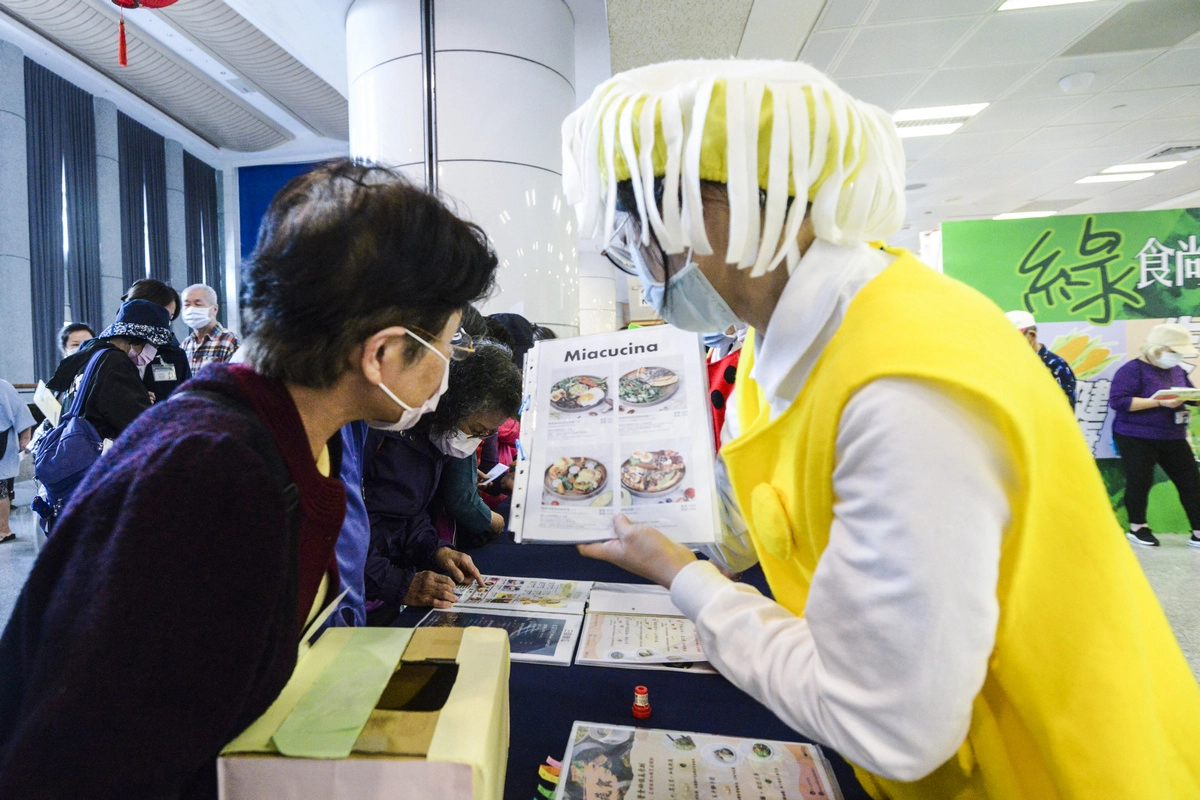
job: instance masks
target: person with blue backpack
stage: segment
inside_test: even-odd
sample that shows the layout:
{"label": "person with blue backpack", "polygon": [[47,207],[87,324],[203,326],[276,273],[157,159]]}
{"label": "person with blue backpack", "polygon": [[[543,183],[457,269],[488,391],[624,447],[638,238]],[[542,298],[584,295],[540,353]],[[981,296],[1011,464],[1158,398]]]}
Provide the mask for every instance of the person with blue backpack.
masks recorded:
{"label": "person with blue backpack", "polygon": [[84,342],[77,352],[62,361],[47,386],[52,392],[65,393],[62,416],[55,428],[39,439],[34,454],[35,476],[43,486],[32,506],[42,519],[44,529],[49,536],[55,520],[88,470],[105,449],[105,442],[112,442],[142,413],[152,405],[152,399],[142,380],[141,372],[154,359],[157,349],[171,342],[170,320],[167,309],[147,300],[137,299],[124,302],[113,323],[97,337]]}

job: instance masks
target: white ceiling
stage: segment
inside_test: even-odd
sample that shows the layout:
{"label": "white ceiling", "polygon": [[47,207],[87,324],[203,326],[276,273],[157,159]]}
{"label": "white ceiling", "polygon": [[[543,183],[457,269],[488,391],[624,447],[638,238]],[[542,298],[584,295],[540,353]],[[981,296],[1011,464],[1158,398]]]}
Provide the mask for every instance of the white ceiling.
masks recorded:
{"label": "white ceiling", "polygon": [[[1200,144],[1200,33],[1174,47],[1067,57],[1061,54],[1130,3],[1113,0],[998,13],[999,0],[829,0],[799,57],[830,73],[848,92],[893,112],[905,108],[987,102],[991,105],[950,136],[905,139],[909,183],[926,185],[909,193],[908,229],[895,238],[901,243],[915,246],[917,233],[951,219],[987,217],[1019,210],[1055,210],[1069,213],[1140,209],[1159,204],[1198,202],[1185,196],[1200,189],[1200,160],[1135,183],[1076,184],[1077,180],[1117,164],[1138,161],[1166,146],[1186,142]],[[1078,93],[1066,94],[1057,85],[1064,75],[1095,72],[1091,85]]]}
{"label": "white ceiling", "polygon": [[[1200,143],[1200,32],[1173,46],[1075,56],[1063,55],[1121,11],[1140,2],[1178,16],[1182,7],[1200,8],[1200,0],[1112,0],[998,13],[1001,0],[760,0],[723,3],[719,16],[705,0],[608,0],[614,66],[635,66],[668,57],[798,57],[828,72],[848,93],[889,110],[986,102],[990,106],[949,136],[905,139],[910,184],[926,184],[908,193],[908,221],[894,242],[916,248],[918,231],[936,228],[943,220],[988,217],[1017,210],[1104,211],[1200,203],[1200,160],[1137,182],[1079,185],[1074,181],[1117,164],[1139,160],[1171,144]],[[1062,77],[1081,71],[1096,74],[1085,90],[1066,95],[1057,85]],[[1114,33],[1107,29],[1081,45],[1084,50]]]}

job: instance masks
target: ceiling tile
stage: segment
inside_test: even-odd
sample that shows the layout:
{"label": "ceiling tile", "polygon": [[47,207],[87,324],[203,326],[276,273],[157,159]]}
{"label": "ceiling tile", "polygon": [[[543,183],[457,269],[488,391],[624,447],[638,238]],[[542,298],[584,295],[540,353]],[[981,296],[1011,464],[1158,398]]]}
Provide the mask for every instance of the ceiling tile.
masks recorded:
{"label": "ceiling tile", "polygon": [[608,0],[607,7],[612,68],[614,73],[639,66],[677,59],[710,58],[728,58],[737,52],[754,0],[724,0],[720,3],[710,3],[705,0],[676,0],[670,3],[651,3],[634,0]]}
{"label": "ceiling tile", "polygon": [[802,49],[798,60],[807,63],[820,70],[827,71],[837,55],[840,49],[852,33],[851,29],[834,30],[814,32],[809,38]]}
{"label": "ceiling tile", "polygon": [[901,67],[907,70],[928,69],[936,66],[974,24],[975,18],[961,17],[920,22],[861,28],[857,29],[846,53],[839,62],[835,75],[839,77],[890,73]]}
{"label": "ceiling tile", "polygon": [[858,23],[864,12],[872,0],[826,0],[824,10],[817,24],[817,29],[827,29],[853,26]]}
{"label": "ceiling tile", "polygon": [[1134,122],[1121,128],[1096,142],[1099,146],[1114,145],[1124,145],[1136,148],[1140,151],[1154,149],[1161,145],[1176,139],[1187,138],[1200,130],[1200,116],[1157,120],[1147,119]]}
{"label": "ceiling tile", "polygon": [[900,108],[900,103],[929,73],[925,71],[919,72],[900,72],[887,75],[878,75],[838,79],[837,84],[853,97],[878,106],[891,113]]}
{"label": "ceiling tile", "polygon": [[1044,125],[1084,103],[1088,98],[1084,96],[1063,96],[1030,100],[1005,100],[994,103],[964,125],[963,132],[977,132],[995,130],[1031,130]]}
{"label": "ceiling tile", "polygon": [[1024,138],[1026,134],[1022,131],[1002,131],[970,133],[960,131],[946,137],[933,155],[937,157],[951,157],[966,156],[973,157],[977,163],[1001,153]]}
{"label": "ceiling tile", "polygon": [[999,177],[1005,181],[1015,176],[1027,176],[1045,169],[1063,157],[1062,151],[1041,151],[1024,153],[1004,152],[972,169],[968,176],[973,180]]}
{"label": "ceiling tile", "polygon": [[1177,48],[1160,56],[1113,87],[1118,90],[1136,90],[1187,85],[1200,85],[1200,48]]}
{"label": "ceiling tile", "polygon": [[1146,119],[1165,119],[1185,117],[1200,116],[1200,89],[1166,104],[1151,112],[1146,115]]}
{"label": "ceiling tile", "polygon": [[946,66],[959,67],[1046,60],[1052,58],[1113,10],[1115,2],[1099,2],[1010,12],[990,16],[968,39],[947,62]]}
{"label": "ceiling tile", "polygon": [[1063,77],[1082,72],[1092,72],[1095,76],[1089,85],[1081,91],[1073,94],[1094,94],[1113,88],[1114,84],[1150,62],[1165,51],[1159,50],[1060,58],[1053,59],[1033,74],[1012,93],[1014,98],[1027,98],[1061,96],[1065,94],[1058,84]]}
{"label": "ceiling tile", "polygon": [[879,24],[892,22],[987,13],[993,11],[997,5],[996,0],[879,0],[875,8],[866,20],[866,24]]}
{"label": "ceiling tile", "polygon": [[1034,63],[996,65],[938,70],[904,102],[907,108],[963,104],[977,102],[994,102],[1039,65]]}
{"label": "ceiling tile", "polygon": [[1123,185],[1119,183],[1101,183],[1079,184],[1071,183],[1054,190],[1043,194],[1035,199],[1042,201],[1047,201],[1077,199],[1081,197],[1088,198],[1094,198],[1109,193]]}
{"label": "ceiling tile", "polygon": [[908,138],[902,140],[905,155],[908,160],[918,160],[933,152],[941,143],[937,140],[941,137],[919,137],[915,138]]}
{"label": "ceiling tile", "polygon": [[1065,113],[1054,121],[1056,123],[1128,122],[1136,120],[1170,103],[1177,102],[1191,93],[1190,87],[1166,87],[1168,88],[1123,92],[1107,92],[1093,97],[1077,108]]}
{"label": "ceiling tile", "polygon": [[1011,148],[1012,152],[1027,152],[1032,151],[1073,149],[1087,146],[1120,127],[1122,123],[1093,123],[1094,124],[1052,126],[1041,128]]}

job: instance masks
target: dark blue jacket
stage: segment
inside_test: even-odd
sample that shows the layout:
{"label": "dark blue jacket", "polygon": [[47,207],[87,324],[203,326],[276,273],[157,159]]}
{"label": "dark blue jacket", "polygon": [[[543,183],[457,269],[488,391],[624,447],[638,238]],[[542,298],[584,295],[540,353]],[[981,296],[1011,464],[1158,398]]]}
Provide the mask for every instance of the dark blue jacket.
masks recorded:
{"label": "dark blue jacket", "polygon": [[416,572],[437,568],[432,559],[439,546],[438,534],[431,516],[431,503],[436,493],[444,465],[450,460],[431,443],[429,437],[430,422],[427,418],[409,430],[396,433],[370,430],[367,435],[363,458],[363,497],[371,529],[370,544],[367,554],[364,579],[367,600],[380,600],[393,607],[400,607]]}

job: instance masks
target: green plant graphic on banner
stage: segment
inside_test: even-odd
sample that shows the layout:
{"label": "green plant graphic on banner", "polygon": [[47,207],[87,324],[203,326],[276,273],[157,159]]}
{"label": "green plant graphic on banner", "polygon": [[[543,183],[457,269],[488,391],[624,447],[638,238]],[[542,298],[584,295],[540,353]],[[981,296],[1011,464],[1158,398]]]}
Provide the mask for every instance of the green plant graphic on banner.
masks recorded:
{"label": "green plant graphic on banner", "polygon": [[1007,310],[1025,308],[1042,321],[1079,321],[1103,326],[1120,319],[1155,318],[1192,314],[1200,304],[1200,209],[1065,216],[1024,220],[946,222],[943,227],[943,266],[945,273],[977,288]]}

